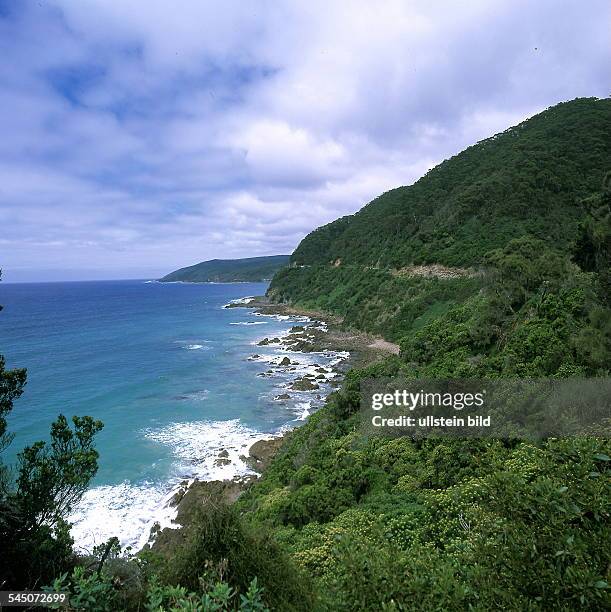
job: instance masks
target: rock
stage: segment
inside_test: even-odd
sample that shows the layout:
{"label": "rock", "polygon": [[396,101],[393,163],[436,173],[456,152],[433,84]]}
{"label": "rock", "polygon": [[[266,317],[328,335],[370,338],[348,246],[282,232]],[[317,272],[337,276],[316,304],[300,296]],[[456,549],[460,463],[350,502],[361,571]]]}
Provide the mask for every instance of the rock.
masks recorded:
{"label": "rock", "polygon": [[221,450],[214,462],[214,466],[219,467],[230,464],[232,462],[229,458],[229,454],[227,450],[223,449],[224,450]]}
{"label": "rock", "polygon": [[172,497],[169,502],[168,502],[170,506],[174,507],[178,505],[184,496],[188,488],[188,482],[189,481],[185,480],[180,483],[179,488],[175,494]]}
{"label": "rock", "polygon": [[291,365],[291,361],[290,358],[285,356],[280,362],[279,365],[282,366],[287,366]]}
{"label": "rock", "polygon": [[249,360],[253,360],[261,358],[260,357],[260,355],[256,354],[254,354],[249,357]]}
{"label": "rock", "polygon": [[267,338],[265,338],[263,339],[256,344],[259,346],[265,346],[270,344],[270,340]]}
{"label": "rock", "polygon": [[274,400],[278,400],[278,401],[282,400],[286,400],[290,399],[291,396],[289,395],[290,394],[284,393],[274,397]]}
{"label": "rock", "polygon": [[305,377],[295,380],[288,388],[299,391],[308,391],[318,389],[319,385]]}
{"label": "rock", "polygon": [[326,369],[321,367],[317,367],[315,371],[318,373],[323,374],[324,374],[328,373],[328,369],[327,371]]}
{"label": "rock", "polygon": [[261,472],[266,469],[280,448],[283,442],[283,437],[266,440],[260,440],[256,442],[250,447],[249,452],[250,459],[249,462],[252,468],[259,472]]}
{"label": "rock", "polygon": [[148,540],[148,542],[153,542],[159,534],[161,531],[161,526],[159,522],[155,520],[155,522],[151,528]]}
{"label": "rock", "polygon": [[316,376],[316,379],[320,379],[325,380],[326,378],[327,377],[323,374],[320,374]]}

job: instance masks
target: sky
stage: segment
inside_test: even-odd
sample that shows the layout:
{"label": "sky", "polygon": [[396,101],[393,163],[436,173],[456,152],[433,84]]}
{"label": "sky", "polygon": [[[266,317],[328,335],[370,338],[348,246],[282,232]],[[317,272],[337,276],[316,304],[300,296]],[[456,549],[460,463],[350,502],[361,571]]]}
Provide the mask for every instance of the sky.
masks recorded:
{"label": "sky", "polygon": [[152,278],[201,260],[290,253],[308,232],[341,216],[354,213],[375,196],[394,187],[411,184],[432,167],[457,152],[556,103],[582,96],[608,97],[611,5],[607,0],[348,1],[116,0],[0,0],[0,263],[5,281]]}

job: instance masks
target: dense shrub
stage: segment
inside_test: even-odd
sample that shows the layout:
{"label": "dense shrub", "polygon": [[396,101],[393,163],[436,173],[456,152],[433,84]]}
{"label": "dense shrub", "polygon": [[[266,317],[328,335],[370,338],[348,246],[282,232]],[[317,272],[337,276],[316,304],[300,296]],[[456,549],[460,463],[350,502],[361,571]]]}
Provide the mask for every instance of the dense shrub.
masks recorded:
{"label": "dense shrub", "polygon": [[247,593],[255,577],[263,591],[263,602],[274,610],[305,610],[311,608],[313,599],[306,575],[301,573],[274,540],[261,529],[254,530],[244,524],[235,508],[221,504],[208,503],[189,526],[185,544],[165,560],[160,572],[161,583],[169,586],[178,585],[192,591],[210,590],[219,582],[225,582],[237,593]]}

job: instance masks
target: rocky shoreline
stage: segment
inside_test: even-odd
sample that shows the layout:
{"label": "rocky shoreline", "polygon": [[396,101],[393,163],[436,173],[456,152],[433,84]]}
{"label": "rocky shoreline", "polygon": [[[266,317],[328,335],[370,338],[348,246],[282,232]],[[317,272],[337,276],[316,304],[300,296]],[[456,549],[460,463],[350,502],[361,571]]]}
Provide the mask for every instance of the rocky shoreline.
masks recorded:
{"label": "rocky shoreline", "polygon": [[[376,360],[384,353],[393,352],[398,348],[361,332],[341,330],[341,320],[335,317],[282,304],[271,303],[264,296],[239,300],[226,306],[228,308],[247,308],[262,316],[291,316],[305,318],[304,323],[291,328],[287,334],[281,337],[262,338],[256,346],[273,347],[292,353],[327,353],[341,355],[332,366],[313,363],[308,373],[296,376],[274,400],[284,402],[294,399],[293,394],[318,391],[323,393],[339,386],[346,371],[352,367],[359,367]],[[240,458],[251,468],[252,473],[235,477],[230,480],[219,480],[205,481],[196,479],[183,481],[167,504],[177,510],[172,526],[163,528],[157,523],[151,528],[149,540],[142,550],[148,549],[164,554],[170,554],[186,537],[184,528],[192,521],[198,510],[212,503],[232,503],[259,478],[283,444],[284,435],[256,441],[249,449],[248,456]],[[273,376],[278,369],[288,372],[297,371],[298,362],[286,355],[277,358],[266,372],[261,372],[259,376]],[[230,462],[227,450],[222,450],[215,459],[215,465],[225,465]],[[262,359],[261,355],[254,353],[248,359],[256,361]],[[323,400],[321,394],[316,394],[316,399]]]}

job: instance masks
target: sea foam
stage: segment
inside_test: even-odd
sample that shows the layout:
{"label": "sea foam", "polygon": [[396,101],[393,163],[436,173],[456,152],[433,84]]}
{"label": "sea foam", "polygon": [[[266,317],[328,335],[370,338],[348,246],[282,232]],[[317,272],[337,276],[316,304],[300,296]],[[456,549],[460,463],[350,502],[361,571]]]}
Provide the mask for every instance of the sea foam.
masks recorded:
{"label": "sea foam", "polygon": [[[250,447],[258,440],[273,438],[274,434],[264,434],[241,424],[237,418],[229,421],[210,421],[175,423],[158,429],[148,428],[141,432],[145,438],[170,447],[175,458],[174,476],[162,483],[144,482],[97,486],[88,490],[69,518],[73,525],[71,532],[77,547],[81,552],[91,552],[93,547],[106,541],[113,536],[118,536],[122,545],[140,549],[148,542],[151,528],[157,521],[161,527],[177,527],[172,522],[176,514],[176,508],[169,503],[181,482],[195,478],[202,480],[229,480],[235,477],[255,473],[244,460]],[[228,452],[228,463],[218,461],[219,453],[224,450]]]}

